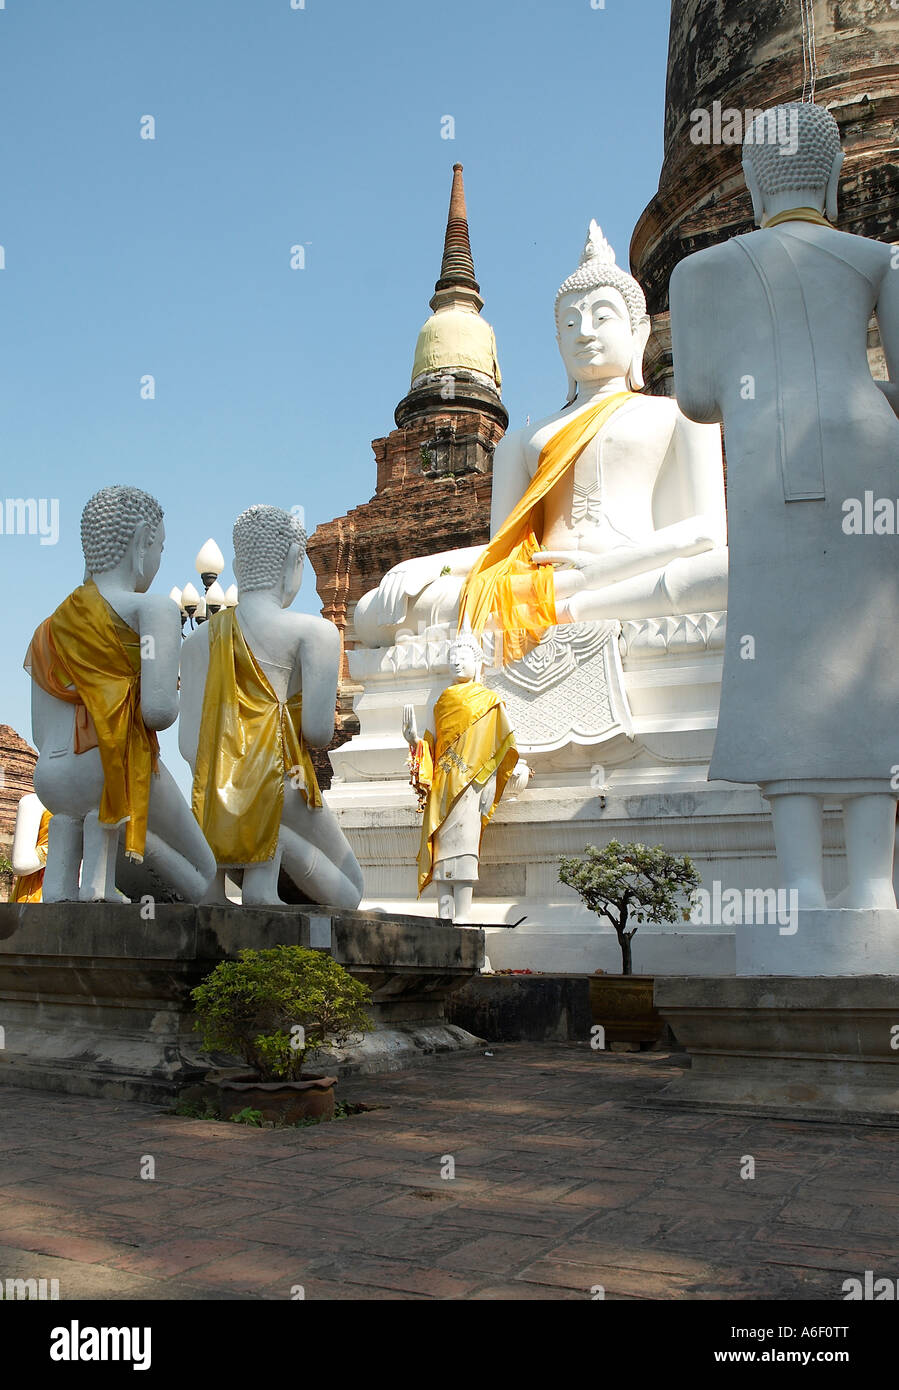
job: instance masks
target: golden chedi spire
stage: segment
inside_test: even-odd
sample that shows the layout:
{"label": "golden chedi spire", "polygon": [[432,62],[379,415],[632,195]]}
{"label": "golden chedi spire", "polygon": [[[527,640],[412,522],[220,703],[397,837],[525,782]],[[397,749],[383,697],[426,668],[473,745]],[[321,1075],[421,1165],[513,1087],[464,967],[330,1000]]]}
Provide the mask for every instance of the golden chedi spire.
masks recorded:
{"label": "golden chedi spire", "polygon": [[453,179],[441,270],[430,305],[434,312],[419,332],[412,373],[413,388],[422,378],[434,373],[452,373],[456,370],[475,372],[486,378],[498,392],[501,382],[493,329],[480,315],[483,303],[475,275],[470,243],[463,178],[463,166],[457,163],[453,168]]}

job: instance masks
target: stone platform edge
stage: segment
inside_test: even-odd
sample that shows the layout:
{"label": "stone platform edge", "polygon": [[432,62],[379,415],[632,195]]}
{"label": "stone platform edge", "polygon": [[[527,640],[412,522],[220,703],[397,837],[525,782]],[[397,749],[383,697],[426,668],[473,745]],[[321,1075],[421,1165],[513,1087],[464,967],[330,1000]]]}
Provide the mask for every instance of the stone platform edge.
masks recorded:
{"label": "stone platform edge", "polygon": [[261,949],[284,944],[324,950],[372,989],[373,1032],[321,1061],[339,1075],[400,1070],[431,1054],[476,1046],[480,1040],[445,1018],[446,997],[479,970],[484,960],[484,933],[479,929],[460,929],[419,917],[340,911],[323,907],[238,907],[156,904],[151,915],[138,904],[0,904],[0,1084],[76,1094],[148,1101],[171,1099],[214,1066],[236,1060],[204,1055],[194,1028],[190,991],[219,963],[246,947]]}

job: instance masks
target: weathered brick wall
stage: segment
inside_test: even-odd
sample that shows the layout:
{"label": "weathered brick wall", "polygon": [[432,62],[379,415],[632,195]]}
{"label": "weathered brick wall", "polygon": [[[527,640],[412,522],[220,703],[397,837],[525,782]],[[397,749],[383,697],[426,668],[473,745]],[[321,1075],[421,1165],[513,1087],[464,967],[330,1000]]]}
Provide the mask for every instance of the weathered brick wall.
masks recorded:
{"label": "weathered brick wall", "polygon": [[[9,725],[0,725],[0,805],[0,857],[9,858],[14,833],[17,807],[22,796],[33,790],[33,771],[37,758],[37,752]],[[0,873],[0,901],[6,901],[11,883],[11,875]]]}
{"label": "weathered brick wall", "polygon": [[[803,68],[799,4],[788,0],[672,0],[665,129],[665,157],[658,192],[638,222],[631,244],[631,268],[646,292],[655,334],[648,353],[648,385],[659,394],[671,393],[670,333],[667,322],[669,277],[675,265],[688,254],[753,229],[751,203],[742,177],[740,144],[695,145],[690,138],[693,110],[712,110],[715,100],[724,108],[759,109],[802,98]],[[815,7],[818,73],[815,101],[831,110],[839,124],[846,158],[841,176],[839,223],[842,230],[891,242],[899,237],[899,17],[889,0],[819,0]]]}

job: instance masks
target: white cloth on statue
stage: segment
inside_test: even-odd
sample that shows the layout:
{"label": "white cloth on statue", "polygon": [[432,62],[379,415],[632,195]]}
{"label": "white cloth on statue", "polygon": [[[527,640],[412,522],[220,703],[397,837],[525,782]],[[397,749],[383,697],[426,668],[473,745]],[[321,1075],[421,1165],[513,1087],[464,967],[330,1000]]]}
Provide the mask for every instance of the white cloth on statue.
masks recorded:
{"label": "white cloth on statue", "polygon": [[479,878],[479,858],[482,821],[481,805],[486,789],[491,803],[495,779],[495,773],[483,789],[470,784],[456,801],[435,837],[435,858],[433,881],[477,882]]}

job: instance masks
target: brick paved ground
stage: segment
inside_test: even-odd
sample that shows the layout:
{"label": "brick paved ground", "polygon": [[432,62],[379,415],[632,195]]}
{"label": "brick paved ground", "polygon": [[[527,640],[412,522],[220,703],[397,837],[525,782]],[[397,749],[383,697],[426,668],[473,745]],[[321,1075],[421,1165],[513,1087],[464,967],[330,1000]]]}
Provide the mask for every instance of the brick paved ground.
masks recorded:
{"label": "brick paved ground", "polygon": [[[357,1117],[294,1132],[182,1119],[149,1107],[0,1088],[0,1277],[57,1277],[64,1298],[288,1298],[299,1283],[308,1299],[588,1299],[598,1283],[612,1299],[842,1299],[841,1281],[872,1268],[878,1275],[899,1276],[899,1135],[895,1129],[799,1123],[651,1107],[652,1096],[676,1075],[676,1061],[660,1054],[608,1055],[574,1047],[519,1045],[432,1060],[409,1072],[342,1083],[343,1097],[387,1106]],[[138,1176],[143,1155],[155,1158],[155,1181]],[[739,1177],[745,1154],[756,1160],[755,1180]],[[455,1159],[455,1179],[440,1177],[444,1154]]]}

